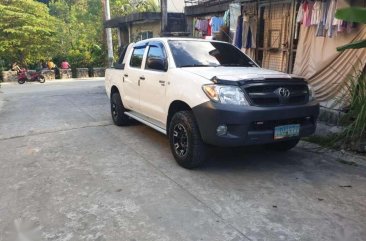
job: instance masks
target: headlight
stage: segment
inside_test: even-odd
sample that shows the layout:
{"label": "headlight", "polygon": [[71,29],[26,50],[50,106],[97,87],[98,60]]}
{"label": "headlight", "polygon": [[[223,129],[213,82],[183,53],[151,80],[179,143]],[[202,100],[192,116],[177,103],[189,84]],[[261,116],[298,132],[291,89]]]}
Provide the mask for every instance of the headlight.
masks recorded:
{"label": "headlight", "polygon": [[210,85],[205,85],[203,86],[203,90],[209,98],[213,101],[225,104],[239,105],[248,106],[249,104],[245,97],[243,92],[240,88],[236,86],[222,85],[208,84]]}
{"label": "headlight", "polygon": [[316,99],[315,93],[312,87],[310,87],[312,86],[308,84],[309,97],[309,101],[312,101]]}

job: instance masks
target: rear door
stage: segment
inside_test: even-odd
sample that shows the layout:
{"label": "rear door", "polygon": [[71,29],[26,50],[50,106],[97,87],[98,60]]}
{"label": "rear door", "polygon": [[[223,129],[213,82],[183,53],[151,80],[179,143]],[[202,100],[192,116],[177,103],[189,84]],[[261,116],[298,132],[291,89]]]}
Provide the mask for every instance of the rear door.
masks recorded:
{"label": "rear door", "polygon": [[144,67],[143,74],[140,86],[140,107],[143,114],[163,124],[166,120],[165,105],[166,87],[168,79],[167,68],[168,65],[166,52],[164,46],[161,42],[155,41],[149,43],[147,50]]}
{"label": "rear door", "polygon": [[145,52],[147,48],[146,44],[142,45],[135,45],[129,57],[129,62],[125,64],[125,69],[123,78],[124,80],[123,84],[124,92],[124,97],[123,99],[125,107],[131,110],[135,111],[140,112],[140,82],[143,75],[143,69],[142,69]]}

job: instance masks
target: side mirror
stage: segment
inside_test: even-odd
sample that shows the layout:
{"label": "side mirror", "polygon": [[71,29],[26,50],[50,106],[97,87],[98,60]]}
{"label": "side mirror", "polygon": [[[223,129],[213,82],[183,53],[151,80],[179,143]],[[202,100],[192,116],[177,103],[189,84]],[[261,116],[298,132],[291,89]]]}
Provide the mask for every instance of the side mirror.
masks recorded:
{"label": "side mirror", "polygon": [[168,69],[166,60],[161,58],[157,58],[149,57],[147,60],[146,67],[149,69],[163,71],[167,71],[167,69]]}
{"label": "side mirror", "polygon": [[117,62],[115,62],[114,64],[113,62],[113,67],[116,69],[124,69],[125,65],[126,64],[121,64]]}

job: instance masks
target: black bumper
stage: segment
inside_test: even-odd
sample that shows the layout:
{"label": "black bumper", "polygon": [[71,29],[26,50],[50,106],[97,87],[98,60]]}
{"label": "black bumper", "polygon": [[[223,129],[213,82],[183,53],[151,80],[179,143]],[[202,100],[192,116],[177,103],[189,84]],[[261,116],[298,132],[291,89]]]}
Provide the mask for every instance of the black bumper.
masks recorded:
{"label": "black bumper", "polygon": [[[314,133],[316,128],[316,121],[319,114],[319,104],[315,101],[305,105],[297,106],[264,107],[248,106],[245,107],[241,106],[226,105],[209,101],[197,106],[193,108],[193,112],[197,121],[202,138],[205,143],[218,146],[238,146],[262,144],[277,142],[274,139],[274,126],[290,124],[300,124],[300,136],[295,138],[308,136]],[[216,131],[217,127],[224,124],[228,126],[228,133],[223,136],[217,136]]]}

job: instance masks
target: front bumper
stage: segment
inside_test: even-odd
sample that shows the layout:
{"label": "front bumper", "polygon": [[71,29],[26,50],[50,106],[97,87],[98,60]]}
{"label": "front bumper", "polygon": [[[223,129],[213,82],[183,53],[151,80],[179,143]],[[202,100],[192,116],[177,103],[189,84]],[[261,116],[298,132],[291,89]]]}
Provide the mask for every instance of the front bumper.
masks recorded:
{"label": "front bumper", "polygon": [[[238,106],[221,104],[208,101],[193,108],[193,112],[195,116],[203,141],[208,144],[219,146],[238,146],[264,144],[277,142],[274,138],[274,126],[290,124],[300,124],[300,136],[292,139],[308,136],[314,133],[316,128],[316,121],[319,114],[319,104],[315,101],[309,103],[305,105],[297,106],[264,107],[248,106]],[[228,133],[223,136],[218,136],[215,131],[219,125],[226,125],[228,129]]]}

